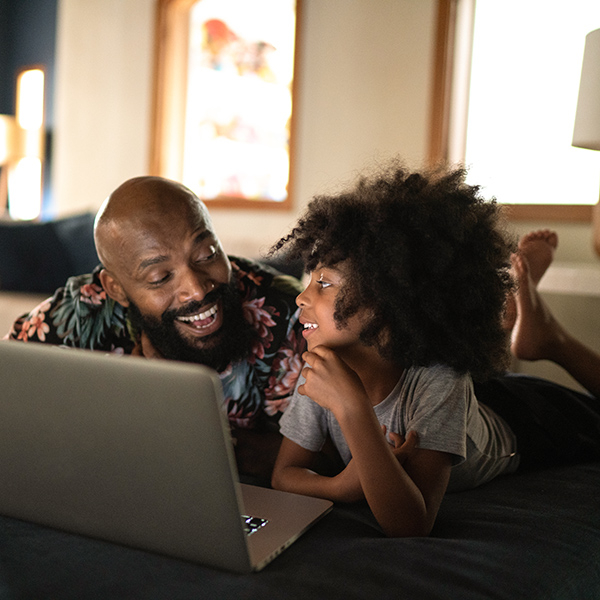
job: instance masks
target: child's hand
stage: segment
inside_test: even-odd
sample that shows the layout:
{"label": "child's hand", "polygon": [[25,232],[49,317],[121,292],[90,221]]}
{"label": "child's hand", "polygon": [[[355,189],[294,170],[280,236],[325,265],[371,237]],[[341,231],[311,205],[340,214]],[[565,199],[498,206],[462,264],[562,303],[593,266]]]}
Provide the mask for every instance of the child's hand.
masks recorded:
{"label": "child's hand", "polygon": [[[409,431],[405,439],[404,437],[397,433],[390,431],[389,436],[390,445],[392,446],[392,451],[401,465],[404,465],[405,461],[413,454],[417,447],[418,443],[418,434],[414,431]],[[387,435],[387,429],[385,425],[381,426],[384,437]]]}
{"label": "child's hand", "polygon": [[318,346],[311,351],[305,352],[302,357],[308,366],[303,368],[302,373],[306,381],[298,387],[299,393],[309,396],[315,402],[324,408],[331,410],[335,413],[336,409],[347,407],[354,401],[368,401],[368,397],[361,381],[357,374],[339,357],[335,351],[324,346]]}

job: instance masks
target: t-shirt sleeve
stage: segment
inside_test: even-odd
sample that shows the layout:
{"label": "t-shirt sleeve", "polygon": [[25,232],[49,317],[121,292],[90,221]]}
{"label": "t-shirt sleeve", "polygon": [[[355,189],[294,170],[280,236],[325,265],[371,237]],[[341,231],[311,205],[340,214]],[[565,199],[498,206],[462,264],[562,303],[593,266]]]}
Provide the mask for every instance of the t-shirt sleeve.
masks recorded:
{"label": "t-shirt sleeve", "polygon": [[419,435],[419,447],[453,454],[453,463],[458,464],[464,461],[467,455],[466,441],[468,412],[474,396],[470,377],[458,375],[451,369],[441,366],[416,371],[413,380],[409,382],[410,391],[408,396],[410,400],[407,410],[406,431],[414,430]]}
{"label": "t-shirt sleeve", "polygon": [[288,406],[280,420],[280,430],[282,435],[309,451],[317,452],[321,450],[327,437],[327,411],[313,401],[307,396],[300,394],[297,389],[304,381],[304,377],[300,376],[294,393]]}

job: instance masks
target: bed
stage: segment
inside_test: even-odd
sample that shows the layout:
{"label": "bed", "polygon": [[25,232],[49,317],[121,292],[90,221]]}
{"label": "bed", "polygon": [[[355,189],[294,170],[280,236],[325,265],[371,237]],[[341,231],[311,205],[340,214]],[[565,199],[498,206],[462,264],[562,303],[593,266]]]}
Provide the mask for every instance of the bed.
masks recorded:
{"label": "bed", "polygon": [[387,539],[381,535],[366,506],[338,506],[261,572],[250,575],[237,575],[155,554],[71,534],[0,516],[0,598],[96,599],[251,599],[284,598],[288,600],[374,598],[415,599],[598,600],[600,596],[600,463],[591,463],[503,477],[474,490],[446,495],[434,530],[430,538]]}
{"label": "bed", "polygon": [[[431,537],[419,539],[388,539],[382,536],[367,506],[334,506],[334,510],[260,573],[243,576],[49,528],[0,516],[0,599],[19,599],[162,599],[315,599],[388,598],[418,600],[442,599],[571,600],[600,600],[600,462],[501,477],[478,489],[446,495]],[[44,296],[9,296],[0,316],[6,315],[5,333],[15,317],[33,307]],[[50,280],[42,290],[40,277],[33,277],[30,286],[9,286],[11,274],[4,263],[0,278],[7,289],[36,294],[51,292],[58,283]],[[91,217],[87,215],[63,225],[80,227],[91,249]],[[88,265],[76,265],[69,273],[86,272]],[[20,235],[24,230],[11,227],[9,234]],[[92,267],[97,259],[90,251]],[[57,274],[61,285],[65,274]]]}

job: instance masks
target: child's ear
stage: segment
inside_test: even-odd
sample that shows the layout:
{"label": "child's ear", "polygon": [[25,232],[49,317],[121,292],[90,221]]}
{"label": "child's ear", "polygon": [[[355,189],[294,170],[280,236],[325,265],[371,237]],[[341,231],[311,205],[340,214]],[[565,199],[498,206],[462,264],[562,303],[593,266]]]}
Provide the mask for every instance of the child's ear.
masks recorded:
{"label": "child's ear", "polygon": [[120,304],[125,307],[129,306],[129,301],[121,285],[113,275],[105,269],[102,269],[99,274],[99,277],[103,288],[108,296]]}

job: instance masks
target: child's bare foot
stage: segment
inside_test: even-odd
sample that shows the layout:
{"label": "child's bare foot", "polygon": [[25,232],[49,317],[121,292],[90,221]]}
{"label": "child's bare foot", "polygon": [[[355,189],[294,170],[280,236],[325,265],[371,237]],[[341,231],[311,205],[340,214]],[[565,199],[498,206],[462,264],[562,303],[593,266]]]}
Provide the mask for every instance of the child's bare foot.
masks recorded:
{"label": "child's bare foot", "polygon": [[554,253],[558,244],[558,237],[557,232],[547,229],[530,232],[521,238],[518,245],[519,253],[525,257],[527,261],[529,269],[529,274],[534,284],[537,285],[554,259]]}
{"label": "child's bare foot", "polygon": [[[532,285],[536,287],[539,282],[552,262],[558,243],[558,236],[556,232],[548,229],[532,231],[524,236],[520,239],[518,246],[518,254],[526,259],[527,266],[530,280]],[[504,327],[507,331],[511,331],[515,326],[517,315],[517,308],[515,296],[511,296],[507,300],[504,318]],[[520,281],[520,277],[513,268],[513,272],[517,281]]]}
{"label": "child's bare foot", "polygon": [[527,360],[554,359],[554,352],[563,334],[562,329],[538,292],[537,285],[532,276],[528,261],[524,255],[520,253],[513,256],[513,269],[518,282],[518,288],[515,295],[516,313],[516,318],[511,337],[511,351],[516,358]]}

